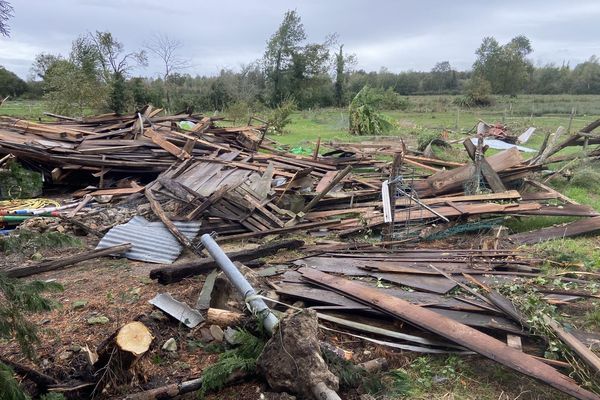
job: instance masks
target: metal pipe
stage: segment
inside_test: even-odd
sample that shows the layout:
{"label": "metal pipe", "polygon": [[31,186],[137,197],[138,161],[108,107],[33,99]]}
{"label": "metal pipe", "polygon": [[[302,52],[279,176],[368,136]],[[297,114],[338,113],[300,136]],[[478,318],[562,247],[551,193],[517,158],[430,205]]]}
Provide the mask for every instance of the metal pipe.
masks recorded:
{"label": "metal pipe", "polygon": [[243,296],[244,300],[249,306],[252,313],[257,315],[261,319],[266,330],[272,335],[279,322],[277,318],[248,282],[238,269],[209,234],[202,234],[201,241],[209,253],[230,281],[238,291]]}

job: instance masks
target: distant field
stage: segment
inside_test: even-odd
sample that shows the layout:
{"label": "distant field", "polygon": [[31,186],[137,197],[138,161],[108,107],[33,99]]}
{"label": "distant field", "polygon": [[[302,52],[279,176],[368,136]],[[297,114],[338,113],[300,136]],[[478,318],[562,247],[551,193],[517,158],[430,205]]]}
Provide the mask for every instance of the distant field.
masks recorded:
{"label": "distant field", "polygon": [[[568,127],[571,111],[575,107],[576,113],[572,123],[572,130],[579,129],[600,116],[600,95],[586,96],[553,95],[536,96],[523,95],[516,98],[498,97],[492,107],[478,109],[460,109],[452,104],[453,96],[408,96],[410,105],[406,111],[390,111],[384,112],[397,122],[398,128],[387,135],[411,136],[416,135],[425,130],[447,130],[456,134],[465,133],[472,129],[480,119],[490,123],[502,122],[506,124],[515,132],[520,132],[530,126],[537,127],[537,136],[542,137],[544,133],[556,130],[558,126]],[[300,111],[294,114],[292,123],[288,128],[289,133],[274,138],[283,144],[296,145],[316,141],[319,136],[324,140],[364,140],[364,138],[352,136],[348,132],[348,115],[346,109],[320,109]]]}

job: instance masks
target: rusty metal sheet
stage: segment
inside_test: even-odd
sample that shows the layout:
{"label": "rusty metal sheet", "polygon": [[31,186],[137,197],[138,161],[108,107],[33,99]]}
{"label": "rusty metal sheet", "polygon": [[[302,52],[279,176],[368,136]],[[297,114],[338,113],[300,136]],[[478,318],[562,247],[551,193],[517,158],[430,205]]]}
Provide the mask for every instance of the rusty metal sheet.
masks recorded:
{"label": "rusty metal sheet", "polygon": [[517,371],[537,379],[565,393],[582,400],[600,400],[599,396],[577,385],[575,381],[559,372],[554,368],[525,353],[509,347],[504,343],[479,331],[440,315],[423,307],[414,305],[406,301],[383,293],[377,289],[365,287],[346,279],[334,276],[309,268],[301,268],[299,271],[305,279],[339,292],[346,296],[421,328],[430,331]]}

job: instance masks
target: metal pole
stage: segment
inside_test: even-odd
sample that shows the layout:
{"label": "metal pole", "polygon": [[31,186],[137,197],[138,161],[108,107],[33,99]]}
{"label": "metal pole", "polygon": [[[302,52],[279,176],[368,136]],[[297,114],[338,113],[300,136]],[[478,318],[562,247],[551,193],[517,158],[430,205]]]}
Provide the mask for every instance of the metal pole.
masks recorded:
{"label": "metal pole", "polygon": [[245,302],[248,304],[252,313],[257,315],[261,319],[266,330],[272,335],[279,321],[262,299],[258,295],[238,269],[209,234],[205,234],[200,237],[202,243],[233,285],[243,297]]}

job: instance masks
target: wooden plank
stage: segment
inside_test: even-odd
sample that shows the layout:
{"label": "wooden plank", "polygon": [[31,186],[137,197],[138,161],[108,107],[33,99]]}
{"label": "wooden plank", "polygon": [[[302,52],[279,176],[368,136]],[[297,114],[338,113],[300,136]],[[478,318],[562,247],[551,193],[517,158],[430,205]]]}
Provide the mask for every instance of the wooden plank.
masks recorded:
{"label": "wooden plank", "polygon": [[7,277],[19,278],[50,271],[60,269],[64,267],[71,266],[80,262],[104,256],[123,253],[131,249],[132,245],[128,243],[102,249],[90,251],[72,256],[65,257],[55,260],[46,261],[41,263],[25,267],[15,268],[4,271]]}
{"label": "wooden plank", "polygon": [[509,333],[506,338],[507,340],[507,344],[508,346],[517,350],[522,351],[522,345],[521,336]]}
{"label": "wooden plank", "polygon": [[414,305],[401,299],[386,295],[379,290],[365,287],[345,279],[336,277],[307,268],[302,268],[299,272],[310,281],[337,291],[364,304],[370,305],[389,315],[436,334],[465,347],[517,371],[542,381],[563,392],[582,400],[600,400],[599,396],[580,387],[570,378],[560,373],[555,369],[532,357],[509,347],[504,343],[486,334],[450,319],[425,308]]}
{"label": "wooden plank", "polygon": [[530,179],[524,179],[525,182],[533,186],[543,190],[554,195],[558,198],[570,204],[578,205],[580,204],[576,202],[563,194],[544,184],[540,182]]}
{"label": "wooden plank", "polygon": [[328,186],[338,173],[338,171],[328,171],[321,179],[318,183],[314,191],[318,193],[321,192]]}
{"label": "wooden plank", "polygon": [[131,188],[113,188],[96,190],[89,193],[86,195],[93,196],[111,195],[114,196],[123,196],[143,192],[144,190],[144,185],[139,187]]}
{"label": "wooden plank", "polygon": [[[165,284],[177,282],[185,278],[201,274],[218,267],[217,263],[211,258],[203,258],[188,263],[172,265],[167,265],[156,268],[150,271],[150,278],[158,280],[160,284]],[[229,253],[226,255],[233,261],[245,262],[277,253],[279,250],[286,249],[290,250],[298,248],[302,246],[305,242],[298,240],[286,240],[282,241],[274,242],[252,249]]]}
{"label": "wooden plank", "polygon": [[302,211],[306,213],[316,205],[320,200],[322,198],[327,195],[328,192],[336,185],[347,175],[352,171],[352,166],[348,165],[344,170],[338,172],[334,178],[329,182],[327,184],[323,189],[323,190],[317,193],[310,202],[306,205]]}
{"label": "wooden plank", "polygon": [[[459,202],[493,201],[502,200],[515,200],[521,198],[521,194],[516,190],[508,190],[508,191],[486,194],[481,194],[457,196],[450,196],[420,199],[421,203],[428,205],[443,204],[449,201],[454,203]],[[408,199],[396,199],[396,205],[399,206],[413,205],[415,204]]]}
{"label": "wooden plank", "polygon": [[514,243],[523,244],[531,244],[541,242],[548,240],[557,239],[581,235],[594,232],[600,231],[600,217],[594,217],[590,218],[585,218],[577,221],[562,225],[553,227],[539,229],[534,231],[527,232],[510,235],[508,239]]}
{"label": "wooden plank", "polygon": [[190,158],[190,154],[189,154],[182,149],[173,144],[165,139],[163,135],[160,134],[152,129],[145,129],[144,135],[148,136],[152,141],[152,142],[156,144],[174,156],[181,160],[185,159]]}

